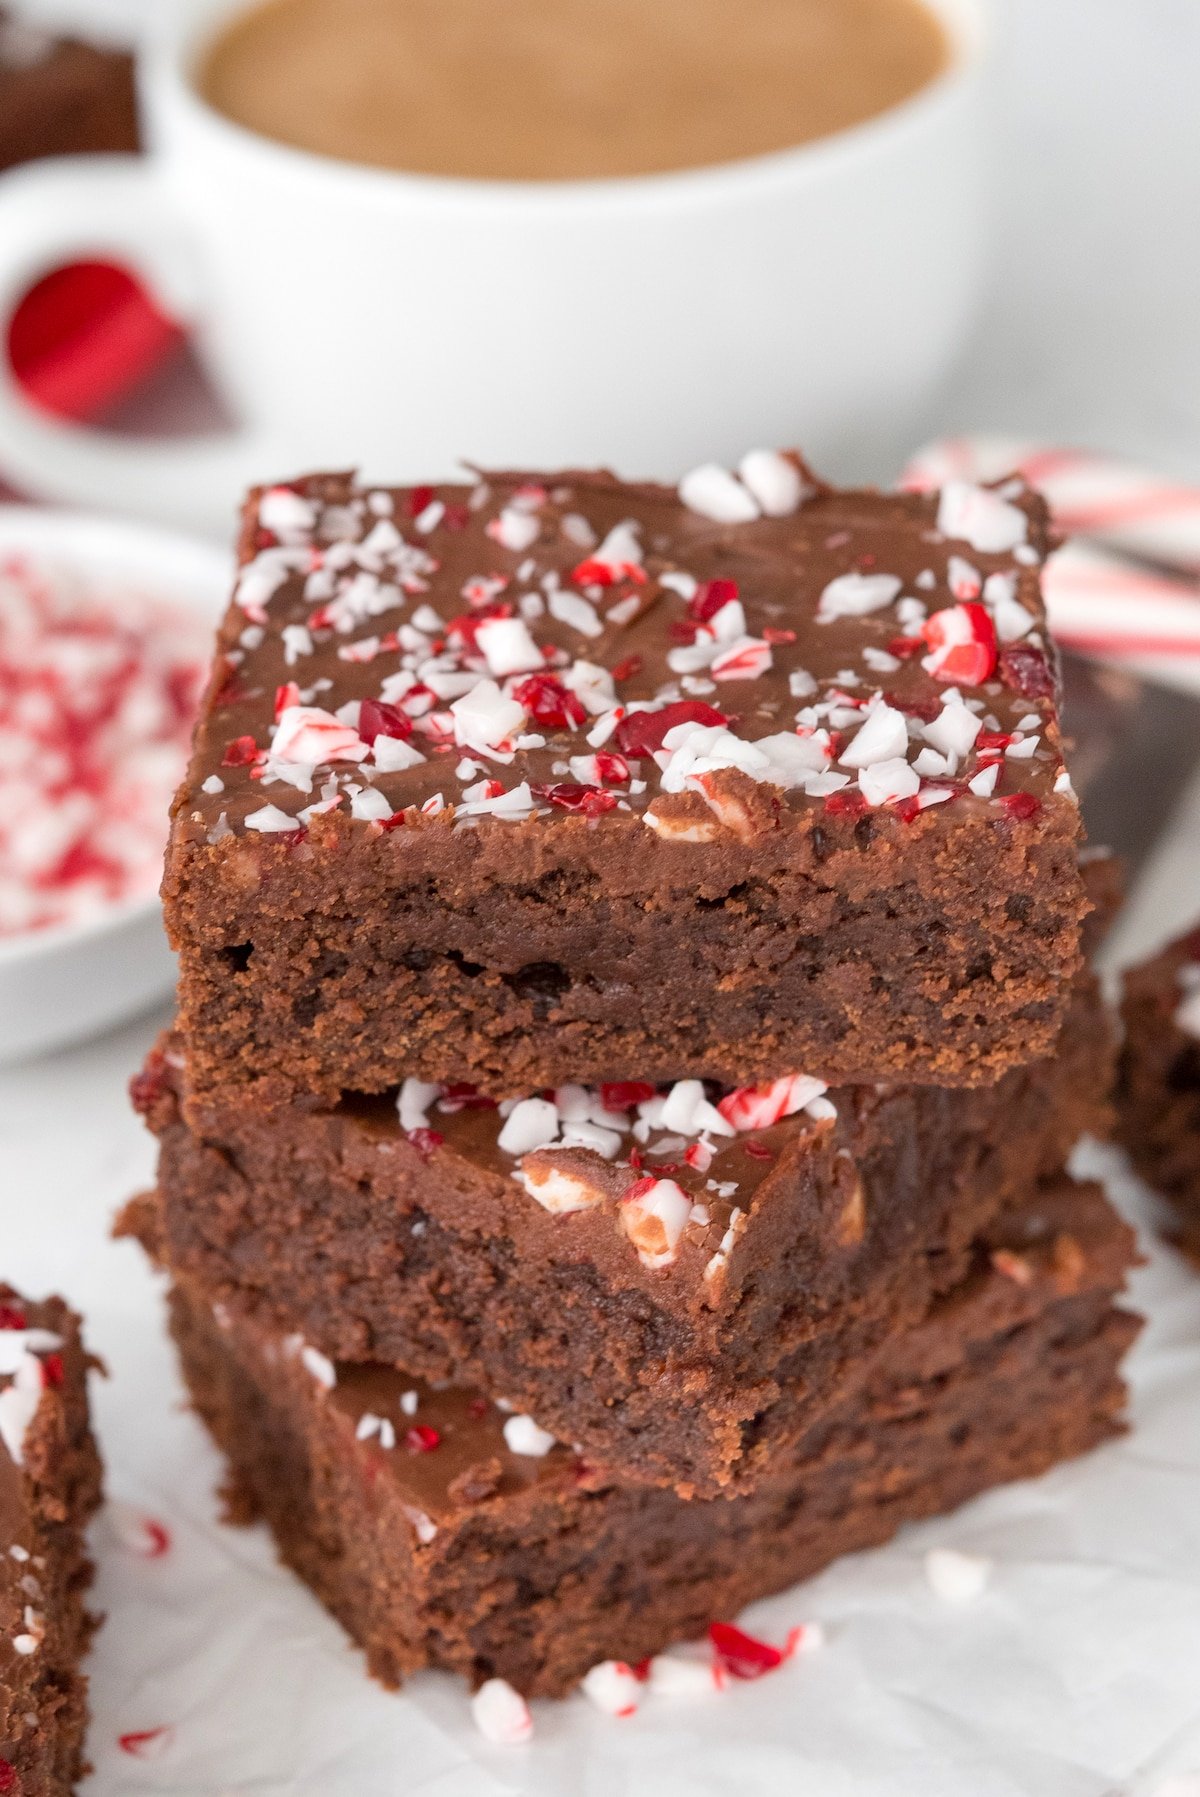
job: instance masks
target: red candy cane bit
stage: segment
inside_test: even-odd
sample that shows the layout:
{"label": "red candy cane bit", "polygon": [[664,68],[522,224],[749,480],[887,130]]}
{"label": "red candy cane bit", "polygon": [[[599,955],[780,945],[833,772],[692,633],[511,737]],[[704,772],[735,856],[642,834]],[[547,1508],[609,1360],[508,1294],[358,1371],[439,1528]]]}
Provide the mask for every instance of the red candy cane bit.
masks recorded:
{"label": "red candy cane bit", "polygon": [[1053,670],[1045,655],[1038,649],[1027,645],[1015,644],[1004,649],[999,655],[997,669],[1000,679],[1022,696],[1030,699],[1053,698],[1056,691],[1056,684]]}
{"label": "red candy cane bit", "polygon": [[749,1140],[742,1144],[745,1153],[752,1158],[764,1161],[774,1161],[775,1153],[763,1143],[753,1140]]}
{"label": "red candy cane bit", "polygon": [[253,735],[244,735],[230,741],[227,745],[223,755],[221,765],[228,768],[251,765],[261,758],[261,753]]}
{"label": "red candy cane bit", "polygon": [[443,1135],[437,1131],[426,1127],[417,1127],[407,1132],[407,1139],[424,1159],[430,1158],[434,1151],[442,1146],[445,1139]]}
{"label": "red candy cane bit", "polygon": [[25,1331],[28,1326],[26,1314],[18,1308],[7,1304],[0,1304],[0,1330],[7,1331]]}
{"label": "red candy cane bit", "polygon": [[562,783],[555,785],[533,787],[535,795],[564,810],[581,813],[589,817],[597,816],[614,808],[618,802],[615,794],[590,785],[571,783]]}
{"label": "red candy cane bit", "polygon": [[655,1096],[657,1088],[652,1083],[635,1081],[602,1082],[599,1089],[603,1108],[610,1111],[627,1111]]}
{"label": "red candy cane bit", "polygon": [[981,685],[996,669],[998,649],[995,625],[986,608],[977,602],[962,602],[933,613],[922,627],[922,635],[931,652],[924,659],[923,665],[934,678],[952,684]]}
{"label": "red candy cane bit", "polygon": [[245,687],[236,668],[228,667],[225,677],[213,695],[212,706],[214,710],[228,709],[243,701],[247,696]]}
{"label": "red candy cane bit", "polygon": [[586,721],[586,711],[578,697],[551,673],[535,673],[512,688],[512,697],[524,707],[535,722],[548,729],[576,729]]}
{"label": "red candy cane bit", "polygon": [[165,1724],[154,1728],[124,1733],[118,1737],[118,1745],[121,1751],[135,1758],[148,1759],[157,1757],[170,1745],[174,1730]]}
{"label": "red candy cane bit", "polygon": [[910,795],[894,803],[893,810],[902,823],[908,824],[913,822],[920,815],[922,808],[916,795]]}
{"label": "red candy cane bit", "polygon": [[631,1664],[629,1668],[635,1678],[640,1682],[646,1682],[650,1676],[652,1660],[652,1656],[648,1656],[638,1662]]}
{"label": "red candy cane bit", "polygon": [[435,496],[434,489],[431,485],[418,485],[412,489],[408,497],[406,509],[410,518],[418,518],[433,501]]}
{"label": "red candy cane bit", "polygon": [[728,579],[716,578],[700,584],[687,606],[688,617],[698,624],[707,623],[727,604],[736,601],[740,595],[736,582]]}
{"label": "red candy cane bit", "polygon": [[627,714],[616,726],[615,735],[618,747],[624,756],[634,760],[648,757],[663,747],[664,738],[669,730],[684,723],[695,723],[706,726],[724,725],[729,722],[728,716],[712,706],[699,701],[677,701],[654,711],[640,711]]}
{"label": "red candy cane bit", "polygon": [[941,697],[936,694],[926,696],[914,695],[902,695],[887,689],[883,694],[884,702],[893,708],[927,723],[932,722],[940,715],[943,703]]}
{"label": "red candy cane bit", "polygon": [[638,1201],[654,1188],[658,1181],[657,1175],[646,1175],[632,1182],[621,1195],[620,1201],[624,1203]]}
{"label": "red candy cane bit", "polygon": [[619,682],[632,678],[641,671],[643,660],[641,656],[635,654],[627,657],[615,665],[611,671],[611,676],[614,682]]}
{"label": "red candy cane bit", "polygon": [[1018,820],[1027,820],[1037,815],[1041,808],[1041,802],[1031,793],[1023,791],[1000,796],[999,803],[1009,816]]}
{"label": "red candy cane bit", "polygon": [[797,640],[797,634],[794,630],[785,628],[767,625],[762,628],[762,638],[769,644],[776,645],[785,645],[793,643]]}
{"label": "red candy cane bit", "polygon": [[403,1442],[410,1453],[427,1453],[436,1450],[441,1442],[441,1436],[438,1430],[427,1424],[415,1424],[406,1431]]}
{"label": "red candy cane bit", "polygon": [[887,645],[887,652],[901,660],[908,660],[921,653],[925,646],[923,638],[919,636],[907,636],[901,635],[890,640]]}
{"label": "red candy cane bit", "polygon": [[61,1354],[57,1352],[50,1352],[41,1357],[41,1365],[43,1384],[48,1389],[61,1389],[65,1382],[65,1369]]}
{"label": "red candy cane bit", "polygon": [[597,775],[601,782],[608,785],[622,785],[630,779],[630,770],[628,764],[623,757],[605,750],[597,750],[594,757]]}
{"label": "red candy cane bit", "polygon": [[370,745],[379,737],[406,740],[412,736],[413,726],[411,718],[392,704],[369,698],[361,702],[357,731],[360,740]]}
{"label": "red candy cane bit", "polygon": [[752,1636],[735,1625],[722,1622],[709,1624],[709,1636],[717,1663],[729,1676],[742,1680],[753,1680],[779,1668],[795,1650],[789,1645],[782,1649]]}
{"label": "red candy cane bit", "polygon": [[396,811],[389,818],[378,820],[378,827],[383,832],[389,832],[405,825],[406,819],[404,811]]}
{"label": "red candy cane bit", "polygon": [[639,584],[644,583],[647,577],[644,570],[635,563],[624,561],[610,563],[589,557],[575,566],[570,577],[572,583],[579,585],[594,585],[606,588],[625,580]]}
{"label": "red candy cane bit", "polygon": [[1015,739],[1014,734],[998,731],[981,731],[976,739],[975,746],[977,753],[984,755],[990,752],[1003,752]]}
{"label": "red candy cane bit", "polygon": [[300,704],[300,692],[297,683],[293,681],[289,681],[277,686],[274,703],[274,714],[277,721],[285,710]]}
{"label": "red candy cane bit", "polygon": [[826,795],[823,808],[828,815],[854,817],[861,815],[867,808],[866,798],[858,788],[848,787]]}
{"label": "red candy cane bit", "polygon": [[7,1760],[0,1760],[0,1797],[19,1797],[20,1792],[19,1775],[15,1766]]}

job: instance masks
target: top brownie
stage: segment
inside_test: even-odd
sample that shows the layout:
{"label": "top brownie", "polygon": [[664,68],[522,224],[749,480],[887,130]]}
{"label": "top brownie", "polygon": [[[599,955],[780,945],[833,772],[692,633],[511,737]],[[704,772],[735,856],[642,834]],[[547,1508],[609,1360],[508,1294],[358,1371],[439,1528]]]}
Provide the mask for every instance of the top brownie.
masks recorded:
{"label": "top brownie", "polygon": [[486,474],[473,485],[379,489],[330,473],[252,492],[245,508],[236,581],[187,777],[176,803],[164,888],[169,928],[181,958],[180,1016],[196,1090],[236,1083],[263,1100],[381,1090],[407,1076],[473,1082],[497,1094],[580,1079],[709,1077],[737,1085],[799,1069],[828,1081],[983,1082],[1051,1050],[1080,952],[1079,812],[1062,760],[1054,653],[1047,639],[1038,570],[1050,546],[1044,504],[1018,481],[928,495],[830,490],[793,455],[755,452],[736,474],[698,468],[675,488],[621,482],[607,473]]}

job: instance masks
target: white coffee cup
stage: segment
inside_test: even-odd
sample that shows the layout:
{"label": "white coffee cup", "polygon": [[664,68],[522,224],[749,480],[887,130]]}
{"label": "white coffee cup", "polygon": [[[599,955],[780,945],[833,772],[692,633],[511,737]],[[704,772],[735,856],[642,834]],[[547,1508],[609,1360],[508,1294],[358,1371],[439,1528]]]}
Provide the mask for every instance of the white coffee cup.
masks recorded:
{"label": "white coffee cup", "polygon": [[32,407],[6,366],[0,378],[0,472],[39,494],[227,532],[238,494],[250,482],[323,466],[359,466],[370,478],[423,479],[448,476],[464,456],[487,466],[608,464],[630,474],[675,475],[697,460],[733,458],[750,443],[800,442],[821,466],[843,475],[881,467],[904,447],[964,336],[980,280],[984,239],[980,112],[984,0],[931,0],[953,44],[947,70],[907,101],[853,129],[796,149],[704,169],[640,177],[557,183],[463,180],[396,173],[324,159],[254,135],[213,111],[192,85],[199,50],[232,7],[184,5],[168,37],[147,52],[142,76],[149,156],[67,159],[24,167],[0,179],[0,320],[48,267],[89,255],[131,265],[190,328],[242,425],[226,436],[146,442],[61,423]]}

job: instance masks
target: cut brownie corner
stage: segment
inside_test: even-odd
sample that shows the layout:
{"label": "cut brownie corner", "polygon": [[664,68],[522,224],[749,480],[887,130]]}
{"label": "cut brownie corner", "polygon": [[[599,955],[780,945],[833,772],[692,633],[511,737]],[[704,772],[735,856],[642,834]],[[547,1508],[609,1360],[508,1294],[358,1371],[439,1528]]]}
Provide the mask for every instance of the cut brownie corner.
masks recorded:
{"label": "cut brownie corner", "polygon": [[92,1574],[83,1534],[101,1496],[101,1466],[89,1423],[86,1378],[93,1361],[82,1346],[79,1320],[58,1297],[33,1304],[0,1283],[0,1790],[16,1797],[68,1797],[82,1774],[87,1680],[80,1667],[96,1622],[84,1606]]}
{"label": "cut brownie corner", "polygon": [[1140,1175],[1173,1204],[1181,1222],[1185,1244],[1193,1251],[1200,1249],[1200,927],[1195,927],[1125,975],[1121,1015],[1124,1026],[1117,1093],[1118,1137]]}
{"label": "cut brownie corner", "polygon": [[187,1383],[201,1415],[271,1526],[280,1552],[366,1651],[371,1671],[390,1685],[427,1666],[458,1672],[474,1686],[499,1676],[527,1695],[564,1696],[601,1660],[640,1661],[822,1568],[839,1555],[886,1541],[905,1523],[949,1509],[1003,1481],[1034,1475],[1120,1431],[1124,1394],[1118,1366],[1138,1324],[1115,1305],[1132,1253],[1130,1235],[1096,1188],[1060,1182],[1039,1192],[992,1240],[982,1242],[965,1284],[872,1360],[832,1413],[776,1461],[764,1483],[743,1497],[684,1502],[671,1491],[622,1485],[524,1417],[457,1387],[435,1388],[392,1367],[330,1362],[301,1342],[232,1318],[190,1283],[175,1282],[170,1319]]}
{"label": "cut brownie corner", "polygon": [[238,575],[187,777],[177,799],[163,888],[169,929],[181,957],[180,1009],[198,1087],[239,1086],[265,1103],[379,1090],[402,1079],[469,1080],[496,1095],[583,1079],[710,1077],[734,1086],[796,1069],[836,1082],[894,1079],[979,1084],[1051,1048],[1077,964],[1085,902],[1077,864],[1079,812],[1062,759],[1055,652],[1046,631],[1039,569],[1050,546],[1042,502],[1019,483],[925,495],[833,491],[776,455],[789,505],[767,512],[742,484],[742,512],[718,516],[702,482],[671,489],[576,474],[485,475],[475,486],[368,488],[346,475],[316,475],[255,492],[247,505]]}

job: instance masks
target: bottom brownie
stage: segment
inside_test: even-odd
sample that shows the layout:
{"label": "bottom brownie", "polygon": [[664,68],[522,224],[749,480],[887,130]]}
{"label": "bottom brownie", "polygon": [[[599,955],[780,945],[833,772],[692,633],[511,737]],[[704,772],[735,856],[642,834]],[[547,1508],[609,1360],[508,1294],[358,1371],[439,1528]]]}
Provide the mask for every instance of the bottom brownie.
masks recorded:
{"label": "bottom brownie", "polygon": [[29,1305],[7,1286],[0,1285],[0,1792],[16,1797],[66,1797],[83,1771],[82,1748],[86,1717],[86,1680],[78,1669],[94,1624],[84,1608],[84,1595],[92,1575],[82,1532],[100,1497],[100,1464],[90,1430],[86,1389],[87,1358],[80,1340],[78,1320],[59,1298]]}
{"label": "bottom brownie", "polygon": [[[1062,1181],[1041,1191],[977,1251],[972,1275],[920,1325],[895,1339],[845,1399],[745,1497],[685,1501],[666,1490],[617,1485],[533,1424],[459,1388],[434,1389],[389,1367],[330,1362],[297,1338],[266,1333],[177,1283],[172,1296],[172,1328],[195,1405],[231,1461],[233,1515],[267,1517],[281,1553],[366,1650],[371,1670],[389,1685],[423,1666],[451,1669],[475,1682],[503,1676],[525,1694],[563,1695],[596,1663],[613,1657],[634,1663],[853,1551],[885,1541],[905,1522],[948,1509],[997,1483],[1037,1473],[1115,1433],[1124,1397],[1117,1365],[1138,1324],[1113,1304],[1132,1256],[1132,1238],[1096,1188]],[[144,1207],[141,1232],[154,1251],[155,1213]]]}
{"label": "bottom brownie", "polygon": [[1125,1030],[1118,1093],[1118,1136],[1142,1176],[1174,1203],[1182,1218],[1188,1244],[1200,1249],[1200,926],[1126,975],[1122,1013]]}

